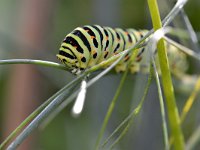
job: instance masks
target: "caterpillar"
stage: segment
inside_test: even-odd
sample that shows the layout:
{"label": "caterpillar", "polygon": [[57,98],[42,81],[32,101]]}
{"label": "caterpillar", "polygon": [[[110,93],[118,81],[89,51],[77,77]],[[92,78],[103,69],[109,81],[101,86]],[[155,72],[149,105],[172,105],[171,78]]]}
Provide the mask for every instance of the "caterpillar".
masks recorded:
{"label": "caterpillar", "polygon": [[[106,60],[112,56],[117,54],[131,47],[146,34],[147,34],[148,30],[123,29],[119,28],[104,27],[97,25],[84,25],[86,26],[76,28],[64,38],[64,39],[59,50],[59,54],[56,55],[58,59],[70,69],[73,74],[79,74],[86,69],[91,67],[105,60]],[[186,55],[175,47],[171,45],[167,44],[168,54],[170,65],[173,69],[183,72],[187,69]],[[132,62],[129,68],[131,73],[137,72],[141,70],[148,70],[148,65],[146,65],[143,56],[145,52],[145,47],[139,49],[135,62]],[[127,69],[127,63],[130,58],[131,53],[128,53],[115,67],[116,72],[123,71]]]}

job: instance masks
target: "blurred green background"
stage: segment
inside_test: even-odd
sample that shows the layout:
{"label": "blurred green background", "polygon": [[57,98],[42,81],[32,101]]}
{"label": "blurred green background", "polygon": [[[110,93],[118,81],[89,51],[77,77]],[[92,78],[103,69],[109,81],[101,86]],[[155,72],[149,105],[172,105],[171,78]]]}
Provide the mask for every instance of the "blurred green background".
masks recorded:
{"label": "blurred green background", "polygon": [[[104,26],[141,29],[152,29],[151,21],[146,0],[52,0],[20,0],[16,1],[10,0],[0,0],[0,59],[25,58],[48,60],[58,62],[55,56],[57,53],[61,42],[65,35],[78,26],[89,24],[98,24]],[[63,150],[89,150],[93,148],[109,103],[114,95],[120,79],[121,74],[108,74],[94,85],[88,89],[85,108],[83,112],[79,118],[74,118],[70,115],[72,103],[63,111],[49,124],[43,129],[36,131],[18,148],[22,150],[33,150],[37,149],[52,150],[56,149]],[[29,65],[9,65],[5,66],[0,66],[0,141],[2,141],[29,114],[43,102],[75,77],[68,72],[47,68]],[[149,92],[148,97],[140,114],[135,121],[130,131],[116,148],[125,150],[134,149],[162,149],[163,145],[160,112],[155,83],[153,82]],[[146,81],[147,76],[139,73],[135,75],[129,75],[126,82],[114,113],[111,118],[105,135],[109,135],[113,130],[127,115],[132,108],[134,108],[142,96]],[[200,32],[200,22],[199,18],[200,10],[200,0],[192,0],[186,5],[185,10],[195,30]],[[200,105],[198,101],[190,113],[189,118],[183,127],[185,135],[190,135],[194,128],[198,125],[200,117],[198,116]],[[173,3],[169,0],[159,0],[159,7],[163,17],[169,12]],[[180,109],[188,95],[188,93],[183,94],[177,92],[177,102]],[[200,72],[199,63],[193,62],[190,68],[192,73]]]}

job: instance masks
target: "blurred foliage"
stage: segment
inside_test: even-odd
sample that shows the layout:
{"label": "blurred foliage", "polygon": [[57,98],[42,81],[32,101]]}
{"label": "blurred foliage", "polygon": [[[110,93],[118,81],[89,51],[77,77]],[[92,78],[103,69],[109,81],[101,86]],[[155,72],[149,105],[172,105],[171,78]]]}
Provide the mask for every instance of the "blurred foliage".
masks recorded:
{"label": "blurred foliage", "polygon": [[199,32],[200,28],[200,22],[196,17],[200,12],[199,5],[200,7],[200,1],[196,0],[191,3],[190,2],[186,5],[185,9],[188,16],[190,20],[190,21],[192,24],[195,31]]}
{"label": "blurred foliage", "polygon": [[[43,42],[44,50],[32,57],[48,60],[57,61],[55,55],[58,51],[61,42],[65,35],[75,28],[87,24],[93,24],[108,25],[113,27],[132,28],[140,29],[145,28],[152,28],[146,1],[142,0],[112,0],[110,3],[105,0],[60,0],[55,2],[51,12],[51,16],[48,20],[47,32]],[[73,118],[70,113],[71,107],[70,105],[43,130],[39,130],[36,149],[45,149],[49,150],[58,149],[62,150],[66,149],[73,150],[78,149],[87,150],[93,148],[104,117],[110,101],[114,94],[120,79],[121,75],[109,74],[94,85],[88,89],[86,103],[83,113],[79,118]],[[157,95],[154,84],[153,84],[149,95],[142,112],[133,126],[129,133],[122,142],[121,149],[131,149],[133,146],[138,149],[161,149],[162,145],[161,121]],[[21,39],[19,35],[15,35],[18,28],[19,9],[22,1],[0,0],[0,59],[16,58],[15,54],[22,50],[18,47],[25,44]],[[127,79],[113,116],[110,119],[107,132],[112,132],[114,128],[118,125],[131,109],[137,104],[143,90],[145,75],[139,73],[136,75],[129,75]],[[45,99],[40,99],[41,103],[59,89],[74,78],[72,74],[61,71],[55,71],[51,69],[37,67],[41,74],[43,81],[43,98]],[[0,120],[2,121],[5,100],[5,94],[10,92],[7,87],[10,67],[6,66],[0,68]],[[185,10],[195,30],[198,32],[200,31],[200,22],[198,18],[200,4],[199,0],[188,1]],[[200,105],[197,101],[195,106],[190,113],[189,117],[183,127],[185,132],[186,138],[199,123],[198,109]],[[178,95],[178,105],[182,106],[188,95]],[[3,125],[0,121],[0,141],[3,140],[1,136]],[[159,1],[160,7],[168,2],[163,0]],[[23,51],[33,50],[29,46]],[[163,9],[167,11],[161,13],[166,14],[169,10]],[[148,141],[145,145],[144,142]]]}

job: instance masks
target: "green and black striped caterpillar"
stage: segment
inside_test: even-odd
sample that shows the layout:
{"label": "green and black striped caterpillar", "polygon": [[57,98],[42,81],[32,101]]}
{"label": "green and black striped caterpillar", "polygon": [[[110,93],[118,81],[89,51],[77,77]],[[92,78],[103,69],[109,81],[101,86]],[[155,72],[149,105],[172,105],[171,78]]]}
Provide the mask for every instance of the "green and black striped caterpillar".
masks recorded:
{"label": "green and black striped caterpillar", "polygon": [[[59,50],[59,54],[57,54],[57,58],[70,69],[72,73],[76,74],[80,74],[80,72],[101,62],[129,48],[135,44],[139,40],[148,32],[148,30],[144,30],[126,29],[126,30],[119,28],[102,27],[98,25],[86,25],[82,27],[78,27],[68,34],[63,41]],[[183,72],[187,69],[186,55],[178,50],[178,49],[171,45],[167,44],[168,52],[168,56],[170,61],[170,65],[174,70],[174,68]],[[147,71],[147,66],[142,59],[145,52],[145,48],[140,48],[137,56],[135,61],[131,63],[131,65],[128,69],[130,69],[131,73],[137,72],[143,69]],[[130,53],[129,53],[116,65],[115,70],[118,72],[126,70],[127,68],[127,62],[130,58]]]}

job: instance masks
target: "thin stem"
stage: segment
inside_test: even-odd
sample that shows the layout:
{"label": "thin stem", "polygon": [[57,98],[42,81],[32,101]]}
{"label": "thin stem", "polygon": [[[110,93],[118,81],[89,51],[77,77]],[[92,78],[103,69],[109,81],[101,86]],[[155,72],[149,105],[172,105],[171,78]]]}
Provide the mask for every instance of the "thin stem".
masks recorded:
{"label": "thin stem", "polygon": [[197,81],[193,91],[192,92],[190,96],[186,102],[183,108],[181,115],[181,122],[182,124],[185,119],[187,115],[193,104],[195,100],[195,99],[200,91],[200,76]]}
{"label": "thin stem", "polygon": [[63,70],[67,70],[69,69],[65,66],[61,64],[49,61],[38,60],[26,59],[8,59],[6,60],[0,60],[0,65],[16,64],[33,64],[47,67],[51,67]]}
{"label": "thin stem", "polygon": [[120,129],[128,122],[128,123],[125,127],[122,132],[119,136],[113,143],[110,147],[111,150],[123,137],[127,132],[130,126],[133,122],[135,117],[136,117],[137,113],[138,115],[142,107],[148,92],[152,79],[152,66],[150,69],[150,75],[149,73],[147,84],[144,91],[143,96],[141,99],[141,100],[137,107],[126,117],[123,121],[111,134],[105,141],[102,145],[102,147],[106,145],[109,141],[119,130]]}
{"label": "thin stem", "polygon": [[198,43],[198,39],[196,34],[190,22],[188,17],[185,12],[183,8],[181,11],[181,16],[183,19],[186,26],[188,32],[187,32],[189,35],[190,39],[192,43],[192,45],[195,50],[195,51],[199,53],[200,51],[200,49]]}
{"label": "thin stem", "polygon": [[[186,3],[188,0],[178,0],[174,7],[173,8],[164,19],[162,22],[163,23],[163,27],[164,27],[170,24],[177,14],[181,11],[183,7]],[[154,4],[152,3],[154,6],[156,6]],[[155,7],[157,10],[158,6],[157,8]]]}
{"label": "thin stem", "polygon": [[169,43],[180,49],[182,51],[191,57],[197,59],[199,62],[200,60],[200,55],[196,53],[192,50],[176,42],[165,36],[164,35],[164,39]]}
{"label": "thin stem", "polygon": [[115,106],[115,105],[120,93],[123,86],[126,78],[127,76],[128,71],[125,71],[122,77],[119,85],[116,92],[115,93],[115,94],[112,101],[111,100],[111,104],[110,104],[105,117],[100,131],[97,139],[95,149],[98,150],[99,148],[100,142],[102,138],[105,131],[107,125],[112,113]]}
{"label": "thin stem", "polygon": [[163,97],[161,89],[160,82],[157,69],[156,70],[156,65],[154,59],[154,57],[152,57],[152,62],[154,70],[154,74],[155,74],[156,81],[158,92],[159,99],[161,112],[162,122],[163,134],[164,138],[165,150],[169,150],[169,146],[168,133],[166,119],[165,110]]}

